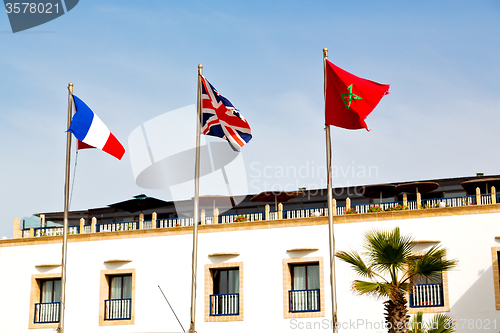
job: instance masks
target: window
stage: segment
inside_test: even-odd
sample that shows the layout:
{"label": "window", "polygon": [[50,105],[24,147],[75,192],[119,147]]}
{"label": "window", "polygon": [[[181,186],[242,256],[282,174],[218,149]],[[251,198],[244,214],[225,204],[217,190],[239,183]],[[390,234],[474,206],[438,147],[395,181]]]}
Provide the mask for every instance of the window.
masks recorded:
{"label": "window", "polygon": [[100,293],[100,299],[99,322],[100,326],[115,325],[123,325],[134,324],[135,316],[135,304],[134,300],[135,286],[135,269],[117,269],[115,270],[105,270],[101,271]]}
{"label": "window", "polygon": [[443,277],[441,272],[440,278],[434,281],[427,279],[429,278],[421,277],[415,278],[412,286],[410,292],[410,307],[416,308],[421,307],[431,307],[444,306],[444,302]]}
{"label": "window", "polygon": [[231,315],[239,315],[239,268],[232,268],[230,269],[216,269],[212,270],[213,280],[213,293],[215,294],[210,295],[210,316]]}
{"label": "window", "polygon": [[109,298],[105,302],[105,315],[104,320],[126,320],[131,318],[132,286],[132,274],[126,275],[109,276],[109,282],[110,286],[109,291]]}
{"label": "window", "polygon": [[40,299],[40,303],[35,304],[35,312],[34,323],[58,323],[59,321],[60,304],[61,292],[61,279],[54,279],[40,280],[41,290]]}
{"label": "window", "polygon": [[296,312],[320,311],[320,296],[319,273],[319,263],[312,263],[310,264],[298,264],[290,265],[290,268],[292,276],[292,290],[289,291],[289,312]]}
{"label": "window", "polygon": [[302,257],[300,258],[289,258],[283,259],[283,306],[284,318],[324,317],[325,315],[323,259],[322,257]]}
{"label": "window", "polygon": [[496,252],[497,258],[497,262],[495,266],[497,267],[493,268],[497,270],[497,274],[498,274],[496,279],[494,279],[500,283],[499,279],[500,275],[500,251],[498,251]]}
{"label": "window", "polygon": [[[450,312],[448,285],[448,271],[442,272],[437,280],[433,280],[423,277],[415,278],[410,287],[410,290],[408,294],[409,314],[414,314],[418,312],[431,313]],[[426,249],[421,251],[413,251],[413,255],[420,256],[426,253]]]}
{"label": "window", "polygon": [[500,247],[493,247],[492,250],[492,258],[493,276],[494,286],[495,302],[496,310],[500,310]]}
{"label": "window", "polygon": [[30,329],[39,328],[57,328],[60,318],[61,276],[59,273],[57,274],[40,274],[32,276],[30,306],[30,316],[29,327]]}
{"label": "window", "polygon": [[205,321],[209,322],[222,321],[239,321],[243,320],[243,264],[241,263],[227,263],[209,264],[205,265]]}

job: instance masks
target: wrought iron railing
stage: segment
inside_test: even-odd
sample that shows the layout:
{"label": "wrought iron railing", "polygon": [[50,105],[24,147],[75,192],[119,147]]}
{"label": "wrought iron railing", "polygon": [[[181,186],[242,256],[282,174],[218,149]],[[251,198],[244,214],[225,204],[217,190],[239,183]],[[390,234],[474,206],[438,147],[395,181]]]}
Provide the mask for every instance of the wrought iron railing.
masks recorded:
{"label": "wrought iron railing", "polygon": [[315,208],[297,209],[287,210],[283,212],[283,217],[286,219],[301,218],[317,216],[328,216],[328,208],[326,207],[319,207]]}
{"label": "wrought iron railing", "polygon": [[192,226],[195,219],[191,218],[173,218],[171,219],[167,219],[157,220],[157,228],[168,228],[173,227],[188,226]]}
{"label": "wrought iron railing", "polygon": [[[63,227],[43,227],[39,228],[34,228],[34,236],[36,237],[53,236],[59,236],[63,234]],[[68,228],[68,234],[78,234],[81,227],[77,226],[72,226]],[[28,231],[28,238],[29,236],[29,229]]]}
{"label": "wrought iron railing", "polygon": [[289,290],[289,312],[315,312],[321,310],[320,304],[320,289],[310,289],[308,290]]}
{"label": "wrought iron railing", "polygon": [[[415,200],[409,200],[404,208],[406,210],[416,210],[422,208],[453,207],[459,207],[472,205],[476,205],[476,195],[469,196],[426,199],[422,199],[420,208]],[[283,211],[282,218],[287,219],[303,218],[314,216],[328,216],[328,207],[315,207],[317,208],[291,209]],[[135,230],[139,229],[139,221],[123,221],[119,222],[96,223],[96,232],[109,232],[131,230]],[[403,202],[399,201],[394,202],[359,204],[351,206],[353,210],[360,214],[369,212],[371,207],[379,207],[382,211],[403,209]],[[265,214],[261,212],[248,213],[225,215],[221,215],[217,218],[219,223],[234,223],[238,217],[243,215],[250,222],[265,220]],[[193,225],[194,218],[181,217],[180,218],[160,219],[156,221],[156,228],[168,228]],[[59,227],[46,227],[32,228],[34,231],[34,237],[53,236],[58,236],[63,234],[63,226]],[[67,234],[91,233],[91,225],[85,225],[81,231],[79,226],[70,226]],[[480,197],[480,204],[485,205],[492,204],[492,194],[482,194]],[[346,212],[346,206],[336,206],[336,215],[344,215]],[[279,214],[278,210],[269,212],[269,220],[278,220]],[[26,238],[30,237],[30,228],[23,228],[21,237]],[[152,229],[152,220],[146,220],[143,224],[143,229]],[[205,217],[205,224],[214,224],[214,218],[212,215]],[[500,193],[496,195],[496,202],[500,204]]]}
{"label": "wrought iron railing", "polygon": [[381,209],[383,211],[391,210],[397,208],[404,208],[403,206],[403,202],[397,201],[393,202],[389,202],[383,203],[385,202],[379,203],[374,203],[355,205],[353,207],[359,214],[368,213],[371,207],[377,207]]}
{"label": "wrought iron railing", "polygon": [[263,220],[263,215],[265,215],[261,212],[256,212],[254,213],[244,213],[240,214],[224,215],[219,216],[219,219],[220,223],[233,223],[238,217],[243,216],[247,219],[246,220],[251,222]]}
{"label": "wrought iron railing", "polygon": [[443,287],[443,283],[437,283],[435,284],[419,284],[411,286],[410,297],[410,307],[431,307],[444,306]]}
{"label": "wrought iron railing", "polygon": [[492,198],[491,194],[483,194],[480,196],[481,204],[482,205],[492,204]]}
{"label": "wrought iron railing", "polygon": [[336,210],[337,215],[344,215],[346,210],[346,206],[338,206],[337,205]]}
{"label": "wrought iron railing", "polygon": [[134,230],[139,229],[138,227],[139,221],[124,221],[122,222],[118,222],[98,223],[96,224],[97,232],[108,232],[121,231]]}
{"label": "wrought iron railing", "polygon": [[210,295],[210,316],[236,315],[240,314],[239,313],[239,293],[234,293],[230,294],[216,294]]}
{"label": "wrought iron railing", "polygon": [[48,303],[35,303],[34,319],[34,323],[55,323],[59,322],[60,310],[60,302],[52,302]]}
{"label": "wrought iron railing", "polygon": [[[448,207],[459,207],[463,206],[476,205],[476,195],[469,195],[471,196],[455,197],[444,198],[422,199],[422,208],[427,208]],[[491,203],[491,195],[490,197],[489,203]]]}
{"label": "wrought iron railing", "polygon": [[131,319],[131,310],[132,300],[130,297],[125,299],[113,299],[105,300],[105,307],[104,320],[124,320]]}

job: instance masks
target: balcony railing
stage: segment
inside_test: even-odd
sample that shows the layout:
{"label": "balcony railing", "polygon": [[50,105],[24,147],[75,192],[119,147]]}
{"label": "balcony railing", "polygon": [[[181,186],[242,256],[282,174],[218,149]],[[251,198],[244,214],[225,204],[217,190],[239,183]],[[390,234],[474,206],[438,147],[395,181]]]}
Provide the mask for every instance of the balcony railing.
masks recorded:
{"label": "balcony railing", "polygon": [[[63,227],[43,227],[39,228],[34,228],[34,236],[36,237],[49,236],[59,236],[63,234]],[[77,226],[72,226],[68,228],[68,234],[78,234],[81,227]]]}
{"label": "balcony railing", "polygon": [[[351,213],[363,214],[369,212],[371,207],[379,207],[380,211],[397,210],[406,210],[429,209],[441,207],[460,207],[474,205],[488,205],[493,203],[493,198],[500,204],[500,193],[495,196],[488,194],[483,194],[478,197],[476,195],[457,197],[426,199],[421,200],[420,205],[414,200],[409,200],[405,202],[405,207],[401,201],[378,203],[357,204],[351,205]],[[86,234],[94,232],[109,232],[131,230],[161,228],[167,228],[192,226],[194,222],[194,218],[181,217],[176,218],[160,219],[155,221],[147,220],[143,221],[142,225],[137,221],[128,221],[114,222],[85,224],[81,231],[79,226],[70,226],[68,230],[68,234],[77,234],[82,233]],[[315,208],[293,209],[281,211],[270,211],[268,219],[265,213],[260,212],[224,215],[218,216],[218,223],[234,223],[239,216],[245,216],[248,222],[252,222],[268,220],[278,220],[281,215],[283,219],[291,219],[321,216],[328,216],[328,207],[317,207]],[[24,228],[22,231],[22,238],[63,235],[63,227],[43,227],[41,228]],[[347,207],[338,205],[334,207],[336,215],[344,215]],[[215,219],[213,216],[205,216],[205,220],[198,223],[209,225],[214,223]],[[156,223],[155,227],[152,223]]]}
{"label": "balcony railing", "polygon": [[166,219],[158,220],[157,223],[157,228],[166,228],[175,227],[188,226],[192,226],[195,219],[191,218],[173,218],[171,219]]}
{"label": "balcony railing", "polygon": [[396,202],[378,203],[374,203],[358,205],[355,205],[354,208],[359,214],[367,213],[370,208],[373,207],[378,207],[384,211],[393,209],[393,208],[404,205],[403,204],[403,202],[395,201]]}
{"label": "balcony railing", "polygon": [[328,208],[326,207],[320,207],[316,208],[300,209],[288,210],[284,211],[283,217],[287,219],[300,218],[310,217],[315,216],[328,216]]}
{"label": "balcony railing", "polygon": [[289,290],[289,312],[313,312],[320,311],[320,289],[311,289],[307,290]]}
{"label": "balcony railing", "polygon": [[411,286],[410,299],[410,307],[431,307],[444,306],[443,287],[442,283],[436,284],[420,284]]}
{"label": "balcony railing", "polygon": [[[470,196],[445,198],[425,199],[422,200],[422,207],[425,208],[450,207],[459,207],[463,206],[476,205],[476,195]],[[491,195],[484,195],[489,197],[489,203],[482,203],[485,204],[491,204]],[[483,201],[483,195],[480,200]],[[485,197],[484,201],[488,201]]]}
{"label": "balcony railing", "polygon": [[127,221],[125,222],[116,222],[102,223],[98,223],[96,224],[97,228],[97,232],[110,232],[119,231],[134,230],[138,229],[138,227],[139,221]]}
{"label": "balcony railing", "polygon": [[131,319],[131,311],[132,299],[128,298],[126,299],[115,299],[105,300],[105,313],[104,320],[126,320]]}
{"label": "balcony railing", "polygon": [[210,295],[210,316],[236,315],[240,314],[239,313],[239,293],[234,293],[230,294],[218,294]]}
{"label": "balcony railing", "polygon": [[247,213],[228,215],[221,215],[219,218],[220,223],[233,223],[236,219],[237,217],[241,216],[245,216],[247,220],[251,222],[263,220],[263,216],[264,214],[260,212],[256,212],[254,213]]}
{"label": "balcony railing", "polygon": [[143,223],[143,229],[152,229],[152,221],[150,220],[144,220]]}
{"label": "balcony railing", "polygon": [[49,303],[35,303],[34,323],[55,323],[59,322],[60,310],[60,302],[53,302]]}

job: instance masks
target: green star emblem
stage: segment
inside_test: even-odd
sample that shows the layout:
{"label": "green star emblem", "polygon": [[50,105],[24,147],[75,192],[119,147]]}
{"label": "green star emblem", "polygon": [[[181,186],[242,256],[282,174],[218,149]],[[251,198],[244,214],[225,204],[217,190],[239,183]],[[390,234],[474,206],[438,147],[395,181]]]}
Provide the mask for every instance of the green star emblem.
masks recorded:
{"label": "green star emblem", "polygon": [[352,93],[353,84],[352,84],[347,87],[348,92],[346,93],[341,93],[341,97],[347,109],[350,110],[351,102],[354,100],[362,99],[363,98]]}

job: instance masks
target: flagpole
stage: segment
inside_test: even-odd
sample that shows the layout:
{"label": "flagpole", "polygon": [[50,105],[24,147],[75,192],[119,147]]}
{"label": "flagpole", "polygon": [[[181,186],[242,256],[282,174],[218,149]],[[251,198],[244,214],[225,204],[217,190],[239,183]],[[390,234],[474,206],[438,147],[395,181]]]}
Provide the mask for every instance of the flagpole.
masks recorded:
{"label": "flagpole", "polygon": [[[64,198],[64,215],[63,234],[62,257],[61,286],[60,318],[58,329],[59,333],[64,333],[65,304],[66,280],[67,247],[68,222],[69,198],[70,169],[71,147],[71,133],[67,132],[66,161],[65,179]],[[72,97],[73,91],[73,83],[70,82],[68,86],[69,95],[68,96],[68,111],[67,128],[69,128],[71,124],[73,105],[73,101]]]}
{"label": "flagpole", "polygon": [[[326,136],[326,148],[327,170],[327,190],[328,204],[329,236],[330,260],[330,278],[331,290],[332,312],[332,316],[333,332],[338,332],[337,325],[337,313],[336,290],[335,265],[335,244],[333,220],[333,210],[332,203],[333,199],[332,190],[332,181],[331,162],[332,158],[331,150],[331,146],[330,125],[325,124]],[[325,100],[326,98],[326,61],[328,58],[328,50],[325,46],[323,50],[324,62],[323,60],[324,68],[324,84]]]}
{"label": "flagpole", "polygon": [[191,302],[191,319],[189,331],[191,333],[195,332],[196,293],[197,256],[198,234],[199,204],[199,185],[200,163],[200,147],[201,125],[201,78],[203,65],[199,64],[198,67],[198,78],[197,101],[197,113],[196,136],[196,147],[195,170],[195,185],[194,208],[193,237],[192,269],[192,279]]}

